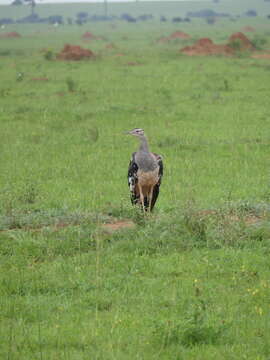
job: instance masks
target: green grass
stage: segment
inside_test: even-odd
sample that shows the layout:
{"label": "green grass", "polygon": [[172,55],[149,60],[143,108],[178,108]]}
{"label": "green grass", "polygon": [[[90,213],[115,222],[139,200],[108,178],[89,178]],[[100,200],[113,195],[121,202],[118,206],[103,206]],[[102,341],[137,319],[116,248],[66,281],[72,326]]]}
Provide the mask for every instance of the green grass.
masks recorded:
{"label": "green grass", "polygon": [[[0,197],[0,357],[4,359],[208,359],[269,359],[269,304],[270,286],[269,248],[270,244],[269,209],[269,149],[270,145],[269,60],[252,59],[249,53],[231,58],[215,57],[185,57],[177,51],[187,42],[178,41],[162,44],[155,42],[158,38],[180,29],[191,34],[194,39],[208,36],[218,43],[224,43],[230,34],[249,24],[256,28],[256,34],[248,34],[266,51],[270,48],[268,19],[222,20],[212,27],[199,20],[180,26],[167,23],[161,26],[155,21],[140,25],[117,22],[113,30],[110,24],[88,24],[81,27],[64,26],[55,29],[47,25],[15,25],[8,28],[22,33],[21,39],[0,39],[0,132],[1,136]],[[152,150],[163,155],[166,171],[154,215],[145,217],[130,205],[126,176],[130,154],[137,149],[137,141],[122,134],[134,127],[143,127],[148,135]],[[78,44],[94,51],[97,57],[92,61],[66,62],[55,60],[54,56],[66,43]],[[131,220],[136,226],[113,232],[103,226],[107,223]],[[84,43],[81,36],[87,29],[105,39]],[[108,42],[115,44],[116,49],[105,49]],[[53,52],[52,60],[46,60],[47,51]]]}

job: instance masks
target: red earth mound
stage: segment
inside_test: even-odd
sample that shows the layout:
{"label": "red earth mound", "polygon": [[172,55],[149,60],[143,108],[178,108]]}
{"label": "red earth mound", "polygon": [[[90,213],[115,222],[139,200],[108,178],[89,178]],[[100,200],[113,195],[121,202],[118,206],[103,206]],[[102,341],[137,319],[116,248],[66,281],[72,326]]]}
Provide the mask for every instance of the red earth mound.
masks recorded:
{"label": "red earth mound", "polygon": [[169,40],[179,39],[183,40],[184,39],[190,39],[191,37],[190,35],[181,31],[174,31],[170,36],[166,37],[162,37],[158,39],[157,38],[157,42],[161,43],[165,43],[171,41]]}
{"label": "red earth mound", "polygon": [[189,39],[191,38],[190,35],[181,31],[175,31],[175,32],[171,34],[168,38],[169,39]]}
{"label": "red earth mound", "polygon": [[94,53],[91,50],[82,48],[82,47],[74,45],[66,44],[63,49],[57,56],[58,59],[63,60],[73,60],[78,61],[84,59],[88,59],[94,57]]}
{"label": "red earth mound", "polygon": [[169,41],[168,37],[162,37],[158,39],[157,38],[157,42],[161,43],[165,43]]}
{"label": "red earth mound", "polygon": [[232,34],[229,39],[229,43],[228,45],[233,47],[232,45],[236,42],[240,43],[239,44],[239,49],[240,51],[249,50],[254,50],[255,48],[251,41],[241,32],[237,32],[237,33]]}
{"label": "red earth mound", "polygon": [[1,33],[0,37],[7,38],[20,38],[21,36],[19,33],[15,32],[10,32],[2,34]]}
{"label": "red earth mound", "polygon": [[201,55],[232,55],[235,51],[227,45],[218,45],[214,44],[212,40],[208,38],[200,38],[194,45],[185,47],[183,49],[179,50],[186,55],[192,56]]}
{"label": "red earth mound", "polygon": [[96,35],[95,37],[91,32],[86,31],[88,32],[86,32],[82,35],[82,39],[91,40],[92,39],[96,39]]}

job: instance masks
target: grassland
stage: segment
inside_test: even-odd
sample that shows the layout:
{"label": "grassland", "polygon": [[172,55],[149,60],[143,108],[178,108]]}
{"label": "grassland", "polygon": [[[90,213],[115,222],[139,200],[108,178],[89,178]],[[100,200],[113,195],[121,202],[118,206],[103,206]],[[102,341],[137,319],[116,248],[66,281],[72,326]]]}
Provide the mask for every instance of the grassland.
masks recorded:
{"label": "grassland", "polygon": [[[233,22],[221,20],[213,27],[198,19],[189,24],[160,24],[155,20],[144,24],[100,23],[81,26],[13,25],[4,31],[18,31],[23,37],[16,39],[0,39],[0,127],[1,131],[0,196],[0,359],[197,359],[270,359],[269,321],[270,271],[269,260],[270,238],[269,215],[269,151],[270,145],[269,60],[251,58],[249,53],[231,57],[185,57],[177,50],[190,42],[182,39],[160,44],[155,40],[176,30],[188,32],[194,39],[207,36],[223,44],[230,34],[252,24],[257,31],[247,35],[265,51],[270,49],[270,22],[266,18],[242,19]],[[130,205],[126,176],[130,154],[138,146],[134,139],[124,136],[123,131],[142,126],[148,135],[152,150],[164,155],[165,175],[155,213],[145,218]],[[92,49],[96,55],[94,61],[68,62],[45,59],[49,49],[55,55],[67,42]],[[132,221],[135,226],[114,232],[103,225],[120,221]],[[104,39],[84,42],[80,36],[88,30]],[[116,48],[105,48],[112,43]]]}

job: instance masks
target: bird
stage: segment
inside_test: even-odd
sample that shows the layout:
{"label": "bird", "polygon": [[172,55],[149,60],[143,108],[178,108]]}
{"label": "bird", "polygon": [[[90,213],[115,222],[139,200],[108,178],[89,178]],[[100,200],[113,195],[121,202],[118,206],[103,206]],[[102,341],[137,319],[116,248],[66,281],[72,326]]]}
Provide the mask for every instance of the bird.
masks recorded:
{"label": "bird", "polygon": [[137,137],[140,141],[140,145],[138,151],[132,154],[128,169],[128,184],[130,191],[131,204],[135,205],[139,203],[144,213],[150,210],[150,212],[153,210],[159,194],[159,190],[163,174],[163,165],[162,156],[151,152],[149,150],[148,142],[143,129],[139,128],[135,128],[132,130],[125,133]]}

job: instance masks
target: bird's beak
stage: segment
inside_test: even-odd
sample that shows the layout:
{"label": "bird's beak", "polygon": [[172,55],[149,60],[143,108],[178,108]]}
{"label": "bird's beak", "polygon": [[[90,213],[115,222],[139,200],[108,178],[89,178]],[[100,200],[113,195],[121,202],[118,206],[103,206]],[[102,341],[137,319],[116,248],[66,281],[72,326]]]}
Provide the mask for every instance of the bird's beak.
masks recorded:
{"label": "bird's beak", "polygon": [[125,131],[124,134],[126,135],[130,134],[130,131]]}

